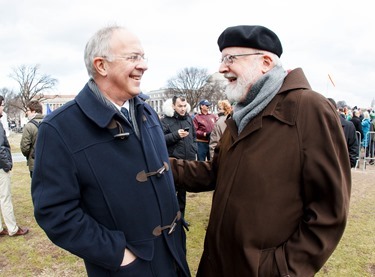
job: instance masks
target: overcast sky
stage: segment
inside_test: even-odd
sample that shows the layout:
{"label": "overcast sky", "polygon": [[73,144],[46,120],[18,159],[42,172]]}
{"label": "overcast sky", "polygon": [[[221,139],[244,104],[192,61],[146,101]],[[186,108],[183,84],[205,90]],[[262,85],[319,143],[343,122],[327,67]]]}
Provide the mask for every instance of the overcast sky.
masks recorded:
{"label": "overcast sky", "polygon": [[[241,1],[170,0],[104,1],[18,0],[12,1],[0,0],[0,51],[1,55],[0,78],[0,88],[18,89],[14,80],[9,77],[13,69],[23,65],[40,65],[40,73],[47,74],[59,81],[54,94],[77,94],[89,79],[83,61],[83,53],[86,42],[99,28],[113,24],[126,26],[139,36],[149,60],[149,68],[142,80],[142,90],[146,93],[166,86],[166,82],[184,68],[189,67],[206,68],[210,74],[217,72],[221,55],[216,42],[219,35],[227,26],[242,25],[263,25],[274,31],[280,38],[284,51],[281,57],[285,69],[302,68],[314,90],[337,101],[344,100],[351,106],[370,107],[371,102],[375,97],[375,16],[369,1],[358,0],[349,2],[336,0],[322,1],[281,0]],[[335,87],[329,79],[328,73],[332,77]]]}

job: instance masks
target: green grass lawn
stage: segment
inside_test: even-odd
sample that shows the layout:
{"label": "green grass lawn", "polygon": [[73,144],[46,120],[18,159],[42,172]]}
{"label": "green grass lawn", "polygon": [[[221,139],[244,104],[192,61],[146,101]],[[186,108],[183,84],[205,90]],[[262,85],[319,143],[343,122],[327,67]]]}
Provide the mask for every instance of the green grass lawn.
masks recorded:
{"label": "green grass lawn", "polygon": [[[15,237],[0,237],[0,276],[40,276],[45,277],[78,276],[86,276],[82,260],[52,244],[36,223],[33,214],[33,210],[30,193],[30,179],[28,169],[25,162],[19,162],[14,164],[12,172],[12,186],[13,202],[16,218],[19,225],[29,227],[31,232],[25,236]],[[347,228],[339,245],[327,263],[316,276],[343,277],[349,276],[368,277],[375,277],[375,167],[373,166],[364,171],[362,169],[353,171],[353,185],[350,210]],[[195,276],[203,248],[204,237],[211,205],[212,192],[206,192],[197,194],[189,193],[187,197],[186,219],[191,224],[190,230],[187,234],[187,256],[192,275]],[[13,149],[19,149],[19,133],[16,137],[9,137]]]}

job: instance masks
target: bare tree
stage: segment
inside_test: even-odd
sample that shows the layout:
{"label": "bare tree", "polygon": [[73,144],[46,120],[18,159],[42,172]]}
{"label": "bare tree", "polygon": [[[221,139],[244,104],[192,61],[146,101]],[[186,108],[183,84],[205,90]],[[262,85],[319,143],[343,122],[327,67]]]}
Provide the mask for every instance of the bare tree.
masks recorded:
{"label": "bare tree", "polygon": [[7,88],[6,89],[5,87],[0,90],[0,96],[1,94],[4,98],[5,105],[4,110],[7,114],[8,115],[8,119],[14,119],[18,117],[17,115],[19,114],[20,108],[18,108],[20,105],[20,103],[17,103],[17,99],[18,99],[15,95],[15,93]]}
{"label": "bare tree", "polygon": [[173,77],[167,81],[167,86],[168,88],[165,94],[169,98],[175,95],[180,95],[185,96],[192,109],[196,107],[201,99],[207,99],[210,101],[216,101],[216,94],[223,94],[223,88],[222,83],[215,80],[207,73],[207,69],[201,69],[193,67],[185,68],[179,72],[175,77]]}
{"label": "bare tree", "polygon": [[57,79],[53,78],[49,75],[39,73],[39,65],[35,65],[31,66],[22,65],[18,67],[13,69],[13,73],[9,76],[16,81],[19,86],[19,91],[14,98],[14,103],[10,104],[26,112],[26,107],[29,102],[33,99],[41,101],[45,99],[43,94],[48,91],[53,89],[57,83]]}

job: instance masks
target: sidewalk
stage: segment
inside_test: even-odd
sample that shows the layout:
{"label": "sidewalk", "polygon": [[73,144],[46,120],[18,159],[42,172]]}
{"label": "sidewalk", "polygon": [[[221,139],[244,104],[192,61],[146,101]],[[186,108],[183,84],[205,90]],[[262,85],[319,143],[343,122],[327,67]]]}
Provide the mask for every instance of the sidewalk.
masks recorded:
{"label": "sidewalk", "polygon": [[19,153],[12,153],[12,158],[13,162],[26,162],[26,159],[21,152],[17,152]]}

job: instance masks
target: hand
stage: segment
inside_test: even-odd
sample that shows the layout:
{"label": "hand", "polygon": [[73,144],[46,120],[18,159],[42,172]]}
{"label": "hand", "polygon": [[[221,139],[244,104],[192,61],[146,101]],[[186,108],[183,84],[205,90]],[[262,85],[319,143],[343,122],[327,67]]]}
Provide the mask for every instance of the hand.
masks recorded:
{"label": "hand", "polygon": [[180,129],[179,128],[178,133],[181,139],[182,138],[187,137],[189,134],[189,132],[182,130],[184,129]]}
{"label": "hand", "polygon": [[137,258],[129,249],[125,248],[123,260],[121,264],[121,266],[125,266],[131,263]]}

